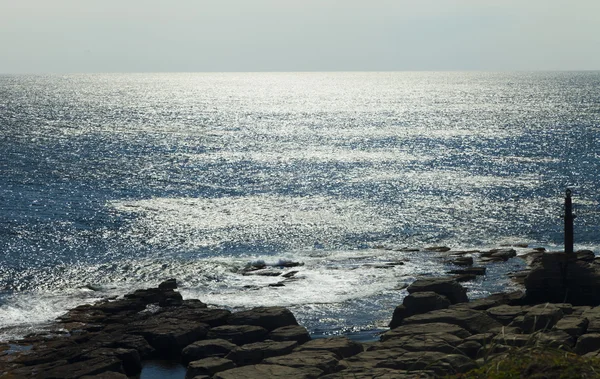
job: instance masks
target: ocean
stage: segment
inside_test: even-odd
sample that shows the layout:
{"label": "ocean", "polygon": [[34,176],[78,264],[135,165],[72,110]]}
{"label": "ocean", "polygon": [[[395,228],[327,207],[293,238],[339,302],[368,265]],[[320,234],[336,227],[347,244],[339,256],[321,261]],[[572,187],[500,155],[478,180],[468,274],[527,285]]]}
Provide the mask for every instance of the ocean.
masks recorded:
{"label": "ocean", "polygon": [[[0,75],[0,342],[45,328],[50,321],[74,306],[150,286],[172,277],[177,278],[184,298],[197,298],[209,304],[236,310],[262,305],[287,305],[314,336],[343,334],[367,338],[385,327],[406,293],[401,289],[417,277],[443,275],[452,267],[441,254],[400,250],[439,245],[459,249],[482,249],[520,243],[560,250],[563,239],[562,207],[565,188],[572,188],[575,211],[575,248],[600,252],[600,72],[539,72],[499,73],[477,72],[335,72],[327,73],[225,73],[21,75]],[[526,267],[523,261],[515,257],[508,262],[488,264],[488,274],[466,284],[471,298],[518,287],[505,274]],[[288,262],[299,262],[294,278],[275,288],[281,277],[242,275],[245,266],[264,263],[273,270]]]}

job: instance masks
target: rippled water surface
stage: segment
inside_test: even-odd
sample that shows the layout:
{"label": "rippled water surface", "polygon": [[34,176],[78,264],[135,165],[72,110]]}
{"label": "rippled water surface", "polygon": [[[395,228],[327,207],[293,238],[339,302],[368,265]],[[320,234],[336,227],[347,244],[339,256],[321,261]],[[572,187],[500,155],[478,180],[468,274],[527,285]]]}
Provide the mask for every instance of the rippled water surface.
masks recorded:
{"label": "rippled water surface", "polygon": [[[554,248],[562,243],[562,200],[564,188],[573,187],[576,212],[576,248],[600,249],[600,72],[564,73],[341,73],[151,74],[38,76],[0,76],[0,339],[18,336],[61,314],[71,306],[178,277],[184,297],[196,297],[208,303],[233,308],[260,305],[287,305],[314,334],[359,332],[384,326],[404,295],[398,288],[418,275],[443,273],[449,267],[439,255],[378,249],[373,246],[408,247],[447,245],[457,250],[520,242]],[[284,260],[303,262],[296,277],[283,287],[268,287],[282,278],[240,275],[239,269],[260,259],[273,266]],[[468,284],[472,298],[507,288],[506,273],[524,265],[517,259],[488,267],[488,276]],[[383,269],[380,264],[400,260],[406,264]]]}

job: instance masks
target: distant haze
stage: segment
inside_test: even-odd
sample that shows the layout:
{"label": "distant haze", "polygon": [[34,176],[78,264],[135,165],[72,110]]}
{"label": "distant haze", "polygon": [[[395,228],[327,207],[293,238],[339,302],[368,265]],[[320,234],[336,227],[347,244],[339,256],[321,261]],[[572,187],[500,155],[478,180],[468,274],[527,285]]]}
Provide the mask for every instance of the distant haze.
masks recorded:
{"label": "distant haze", "polygon": [[493,70],[600,70],[600,0],[207,0],[160,1],[156,0],[0,0],[0,73],[142,72],[255,71]]}

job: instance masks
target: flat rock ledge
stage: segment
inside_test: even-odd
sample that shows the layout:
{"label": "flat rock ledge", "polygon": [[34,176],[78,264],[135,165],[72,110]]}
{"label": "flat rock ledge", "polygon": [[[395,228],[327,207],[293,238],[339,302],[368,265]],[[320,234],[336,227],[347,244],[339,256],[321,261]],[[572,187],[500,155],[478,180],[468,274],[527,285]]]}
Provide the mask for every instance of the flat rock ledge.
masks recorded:
{"label": "flat rock ledge", "polygon": [[125,378],[138,377],[144,360],[155,359],[179,360],[187,366],[186,378],[252,379],[283,378],[434,378],[463,373],[479,367],[482,362],[511,349],[526,346],[546,346],[573,352],[586,357],[600,356],[600,306],[576,305],[565,303],[531,303],[524,293],[495,294],[486,298],[469,301],[462,286],[451,278],[430,278],[414,282],[408,289],[409,294],[394,316],[390,330],[381,335],[378,342],[359,343],[342,336],[316,339],[311,339],[306,329],[298,324],[293,314],[284,307],[263,307],[232,313],[225,309],[211,308],[197,300],[183,300],[177,291],[175,281],[164,282],[157,288],[139,290],[122,298],[78,307],[59,318],[54,333],[37,334],[0,346],[0,378]]}

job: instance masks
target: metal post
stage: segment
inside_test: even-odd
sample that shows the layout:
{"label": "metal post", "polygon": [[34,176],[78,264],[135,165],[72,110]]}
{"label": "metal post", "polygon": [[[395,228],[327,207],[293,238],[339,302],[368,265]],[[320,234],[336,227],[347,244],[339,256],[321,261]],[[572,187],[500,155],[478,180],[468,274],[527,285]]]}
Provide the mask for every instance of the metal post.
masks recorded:
{"label": "metal post", "polygon": [[564,236],[565,254],[572,254],[573,252],[574,235],[573,230],[573,221],[574,217],[572,213],[572,207],[571,190],[567,188],[566,192],[565,203],[565,213],[564,220],[565,224],[564,229]]}

